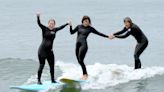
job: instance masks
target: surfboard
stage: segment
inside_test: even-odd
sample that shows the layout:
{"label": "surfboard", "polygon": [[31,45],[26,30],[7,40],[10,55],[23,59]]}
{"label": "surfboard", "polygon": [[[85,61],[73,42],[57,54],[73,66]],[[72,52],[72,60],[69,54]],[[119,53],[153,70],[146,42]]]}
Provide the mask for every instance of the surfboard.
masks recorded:
{"label": "surfboard", "polygon": [[80,80],[76,79],[65,78],[61,78],[60,81],[61,82],[67,84],[71,84],[76,83],[83,84],[88,82],[88,80],[82,80],[78,79]]}
{"label": "surfboard", "polygon": [[51,81],[45,81],[41,84],[43,85],[35,84],[24,85],[18,86],[13,86],[9,87],[12,89],[16,89],[30,91],[36,91],[47,90],[51,88],[55,88],[54,89],[63,85],[65,84],[59,82],[55,83],[51,83]]}

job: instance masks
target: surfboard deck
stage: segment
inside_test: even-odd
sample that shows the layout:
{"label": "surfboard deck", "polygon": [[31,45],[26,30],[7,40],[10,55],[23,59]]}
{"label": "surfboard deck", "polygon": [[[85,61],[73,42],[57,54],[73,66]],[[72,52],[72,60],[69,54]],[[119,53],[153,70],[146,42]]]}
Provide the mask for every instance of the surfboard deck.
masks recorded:
{"label": "surfboard deck", "polygon": [[87,80],[80,80],[65,78],[63,78],[59,80],[60,82],[55,83],[51,83],[51,81],[45,81],[41,84],[43,85],[35,84],[30,84],[17,86],[13,86],[9,87],[12,89],[16,89],[28,91],[36,91],[47,90],[53,88],[53,89],[57,89],[57,87],[64,86],[65,84],[68,85],[76,83],[82,84],[88,82]]}
{"label": "surfboard deck", "polygon": [[75,79],[65,78],[61,78],[63,79],[60,79],[60,82],[67,84],[80,83],[81,84],[89,82],[87,81],[89,80],[85,80]]}
{"label": "surfboard deck", "polygon": [[9,88],[14,89],[24,90],[31,91],[36,91],[47,90],[51,88],[55,88],[54,89],[57,87],[64,85],[63,83],[58,83],[60,82],[55,83],[51,83],[51,81],[45,81],[41,84],[43,85],[35,84],[24,85],[18,86],[12,86]]}

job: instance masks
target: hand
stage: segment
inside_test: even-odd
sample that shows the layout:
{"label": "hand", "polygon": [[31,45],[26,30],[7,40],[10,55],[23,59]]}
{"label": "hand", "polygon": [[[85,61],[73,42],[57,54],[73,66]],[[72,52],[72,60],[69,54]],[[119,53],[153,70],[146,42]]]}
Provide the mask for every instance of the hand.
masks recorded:
{"label": "hand", "polygon": [[112,33],[110,36],[109,34],[109,39],[111,39],[111,40],[115,38],[115,37]]}
{"label": "hand", "polygon": [[68,25],[72,26],[72,25],[71,21],[66,22],[68,23]]}
{"label": "hand", "polygon": [[37,12],[36,15],[39,16],[42,14],[39,12]]}

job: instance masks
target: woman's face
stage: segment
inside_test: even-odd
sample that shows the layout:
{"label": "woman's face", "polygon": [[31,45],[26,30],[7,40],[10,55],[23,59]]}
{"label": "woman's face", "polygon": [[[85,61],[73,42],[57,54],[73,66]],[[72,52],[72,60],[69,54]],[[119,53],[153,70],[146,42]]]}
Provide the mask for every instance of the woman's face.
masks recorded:
{"label": "woman's face", "polygon": [[55,22],[53,20],[49,20],[48,24],[48,28],[52,29],[55,28]]}
{"label": "woman's face", "polygon": [[126,21],[125,20],[124,24],[126,28],[130,28],[131,25],[130,22]]}
{"label": "woman's face", "polygon": [[82,24],[82,25],[86,27],[90,26],[90,23],[88,19],[85,19]]}

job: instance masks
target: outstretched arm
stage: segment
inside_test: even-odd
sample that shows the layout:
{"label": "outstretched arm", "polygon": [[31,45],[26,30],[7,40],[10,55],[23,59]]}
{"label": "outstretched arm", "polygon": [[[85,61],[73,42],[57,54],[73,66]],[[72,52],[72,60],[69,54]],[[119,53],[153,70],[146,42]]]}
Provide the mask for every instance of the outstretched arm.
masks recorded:
{"label": "outstretched arm", "polygon": [[127,29],[125,28],[122,29],[122,30],[113,34],[114,35],[119,35],[125,33]]}
{"label": "outstretched arm", "polygon": [[70,33],[73,34],[77,32],[78,31],[78,27],[77,25],[75,29],[72,29],[72,25],[70,25]]}
{"label": "outstretched arm", "polygon": [[[128,37],[131,34],[131,32],[130,33],[131,29],[121,30],[124,31],[124,32],[122,32],[123,35],[120,34],[118,36],[117,34],[114,34],[114,37],[116,37],[116,38],[125,38]],[[125,33],[124,35],[123,33]],[[121,32],[121,31],[120,31]],[[126,33],[125,32],[126,32]]]}
{"label": "outstretched arm", "polygon": [[40,28],[41,26],[41,29],[45,28],[45,26],[41,24],[40,19],[40,13],[37,13],[37,22],[39,26]]}
{"label": "outstretched arm", "polygon": [[95,29],[92,27],[91,26],[92,30],[92,33],[96,34],[103,37],[108,38],[108,36],[104,34],[99,32]]}
{"label": "outstretched arm", "polygon": [[56,28],[56,31],[62,30],[64,28],[69,24],[67,23],[65,24],[60,26]]}

